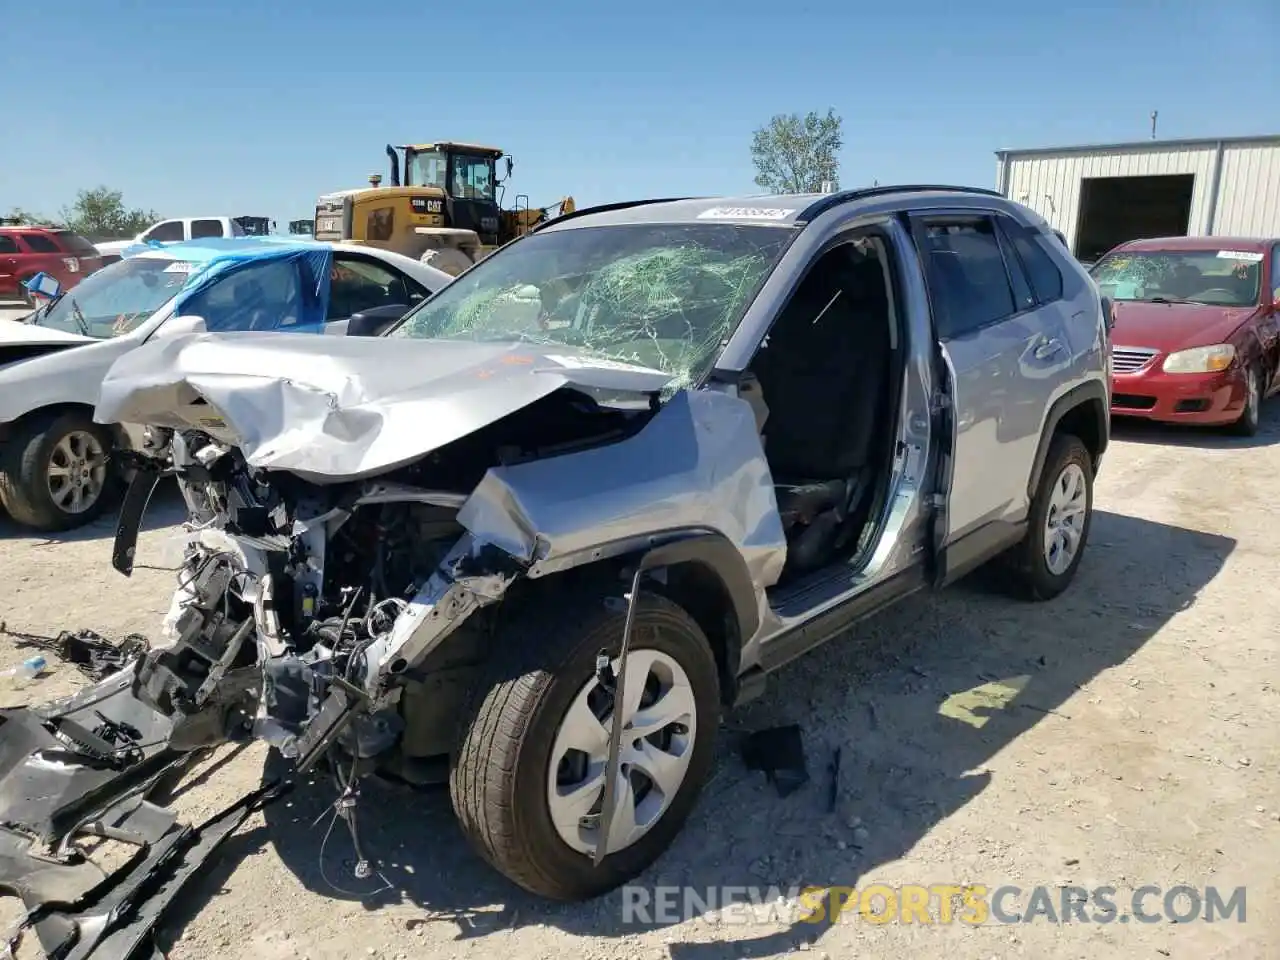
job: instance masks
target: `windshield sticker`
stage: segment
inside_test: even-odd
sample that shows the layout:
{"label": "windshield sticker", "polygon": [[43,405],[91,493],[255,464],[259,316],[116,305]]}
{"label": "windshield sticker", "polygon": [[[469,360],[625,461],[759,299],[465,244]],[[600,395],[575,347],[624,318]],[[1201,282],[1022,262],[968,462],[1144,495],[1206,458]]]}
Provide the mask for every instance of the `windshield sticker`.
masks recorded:
{"label": "windshield sticker", "polygon": [[188,274],[192,272],[195,266],[192,262],[182,261],[173,261],[164,268],[163,273],[183,273]]}
{"label": "windshield sticker", "polygon": [[630,364],[604,358],[583,358],[559,355],[546,355],[548,359],[567,369],[587,369],[594,368],[615,370],[625,372],[648,373],[662,373],[652,368]]}
{"label": "windshield sticker", "polygon": [[794,208],[764,208],[742,207],[715,207],[698,214],[697,219],[753,219],[777,221],[785,219],[796,212]]}
{"label": "windshield sticker", "polygon": [[1261,262],[1264,254],[1256,252],[1222,250],[1217,252],[1217,257],[1223,259],[1229,259],[1248,262]]}

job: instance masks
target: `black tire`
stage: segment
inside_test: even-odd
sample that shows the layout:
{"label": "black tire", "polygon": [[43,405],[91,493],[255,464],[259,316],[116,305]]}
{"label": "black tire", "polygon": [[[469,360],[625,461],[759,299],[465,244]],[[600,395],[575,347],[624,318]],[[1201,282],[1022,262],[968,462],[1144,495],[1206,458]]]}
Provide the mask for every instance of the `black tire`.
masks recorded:
{"label": "black tire", "polygon": [[[1084,555],[1092,522],[1094,467],[1091,455],[1081,440],[1071,434],[1057,434],[1051,442],[1039,483],[1031,502],[1028,518],[1028,530],[1024,539],[1011,553],[1015,591],[1027,600],[1044,601],[1057,597],[1070,585]],[[1085,511],[1080,543],[1073,558],[1064,571],[1056,573],[1050,569],[1045,554],[1045,543],[1050,502],[1055,486],[1071,464],[1080,467],[1084,478]]]}
{"label": "black tire", "polygon": [[500,645],[495,649],[493,673],[480,686],[451,761],[450,788],[454,809],[464,834],[484,860],[515,883],[537,896],[564,901],[586,900],[612,890],[642,872],[666,850],[687,819],[713,763],[720,702],[716,664],[707,639],[695,621],[679,605],[652,593],[641,593],[633,630],[632,649],[656,649],[675,659],[689,676],[698,717],[687,775],[662,818],[632,845],[607,856],[597,869],[586,855],[567,845],[553,825],[546,796],[550,754],[560,722],[576,695],[594,674],[596,655],[602,648],[618,654],[625,617],[621,610],[607,609],[598,594],[585,602],[568,601],[527,612],[502,632]]}
{"label": "black tire", "polygon": [[1227,427],[1228,431],[1236,436],[1251,437],[1258,433],[1260,426],[1260,414],[1262,395],[1263,372],[1258,364],[1254,363],[1247,369],[1247,395],[1245,408],[1238,419]]}
{"label": "black tire", "polygon": [[[87,412],[72,410],[59,413],[35,414],[20,424],[0,450],[0,502],[13,520],[22,525],[46,532],[69,530],[92,522],[108,508],[118,488],[110,460],[113,442],[111,433],[102,425],[94,423]],[[108,457],[106,476],[101,493],[89,507],[78,513],[66,512],[55,502],[49,488],[48,473],[54,449],[63,438],[74,432],[86,432],[95,437]]]}

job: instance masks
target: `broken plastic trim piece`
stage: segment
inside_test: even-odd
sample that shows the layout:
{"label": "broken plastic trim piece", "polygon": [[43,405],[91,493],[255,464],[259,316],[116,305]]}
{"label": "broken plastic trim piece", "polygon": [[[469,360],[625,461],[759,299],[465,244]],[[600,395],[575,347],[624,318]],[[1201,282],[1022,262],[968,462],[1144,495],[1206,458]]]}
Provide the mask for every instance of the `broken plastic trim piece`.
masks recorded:
{"label": "broken plastic trim piece", "polygon": [[138,960],[156,955],[151,940],[154,928],[176,897],[216,850],[250,815],[287,793],[293,785],[276,781],[257,790],[195,828],[177,825],[131,866],[108,878],[108,885],[65,909],[43,908],[28,916],[48,956],[62,960]]}
{"label": "broken plastic trim piece", "polygon": [[138,458],[136,472],[129,485],[120,508],[111,561],[113,568],[125,576],[130,578],[134,567],[137,541],[141,525],[150,501],[162,474],[160,469]]}

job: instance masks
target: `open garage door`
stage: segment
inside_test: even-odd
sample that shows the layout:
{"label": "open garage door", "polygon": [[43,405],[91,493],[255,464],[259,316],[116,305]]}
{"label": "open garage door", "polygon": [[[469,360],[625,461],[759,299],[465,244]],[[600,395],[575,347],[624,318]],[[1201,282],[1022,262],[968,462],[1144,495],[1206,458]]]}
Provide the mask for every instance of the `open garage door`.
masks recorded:
{"label": "open garage door", "polygon": [[1187,234],[1195,182],[1195,174],[1086,178],[1082,179],[1074,255],[1084,263],[1091,263],[1118,244],[1135,239],[1165,236],[1183,236]]}

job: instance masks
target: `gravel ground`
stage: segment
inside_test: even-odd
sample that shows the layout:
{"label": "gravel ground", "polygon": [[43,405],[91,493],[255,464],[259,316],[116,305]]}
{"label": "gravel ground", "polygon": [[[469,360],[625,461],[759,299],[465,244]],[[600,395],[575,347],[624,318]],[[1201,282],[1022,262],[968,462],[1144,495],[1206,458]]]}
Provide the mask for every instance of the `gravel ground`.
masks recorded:
{"label": "gravel ground", "polygon": [[[446,794],[366,790],[362,823],[367,850],[378,859],[385,890],[350,878],[347,839],[335,833],[321,865],[323,826],[311,827],[333,796],[327,789],[306,790],[249,821],[162,930],[173,960],[409,957],[759,958],[810,950],[812,956],[910,956],[914,958],[1259,958],[1280,956],[1280,799],[1275,795],[1280,756],[1275,567],[1280,516],[1273,485],[1280,472],[1279,402],[1266,409],[1262,436],[1246,442],[1201,432],[1125,429],[1104,463],[1090,547],[1073,590],[1049,606],[1005,600],[987,576],[887,612],[782,672],[763,698],[728,719],[739,730],[795,721],[803,727],[812,783],[785,799],[740,765],[727,727],[717,772],[676,846],[640,881],[645,884],[731,885],[964,883],[1020,886],[1113,885],[1123,892],[1142,885],[1247,886],[1247,922],[1126,924],[917,925],[896,923],[717,922],[713,913],[645,927],[623,923],[620,893],[586,905],[546,905],[520,893],[473,857],[453,823]],[[131,581],[109,569],[110,521],[55,542],[27,536],[0,521],[0,615],[15,629],[43,632],[82,626],[113,634],[154,631],[172,588],[162,548],[180,505],[172,494],[154,507]],[[269,758],[256,746],[233,756],[183,803],[211,810],[259,782]],[[78,682],[65,666],[5,699],[46,698]],[[844,760],[835,810],[828,813],[827,763],[838,746]],[[998,679],[1023,689],[1009,704],[977,705]],[[2,663],[20,659],[10,640],[0,637]]]}

